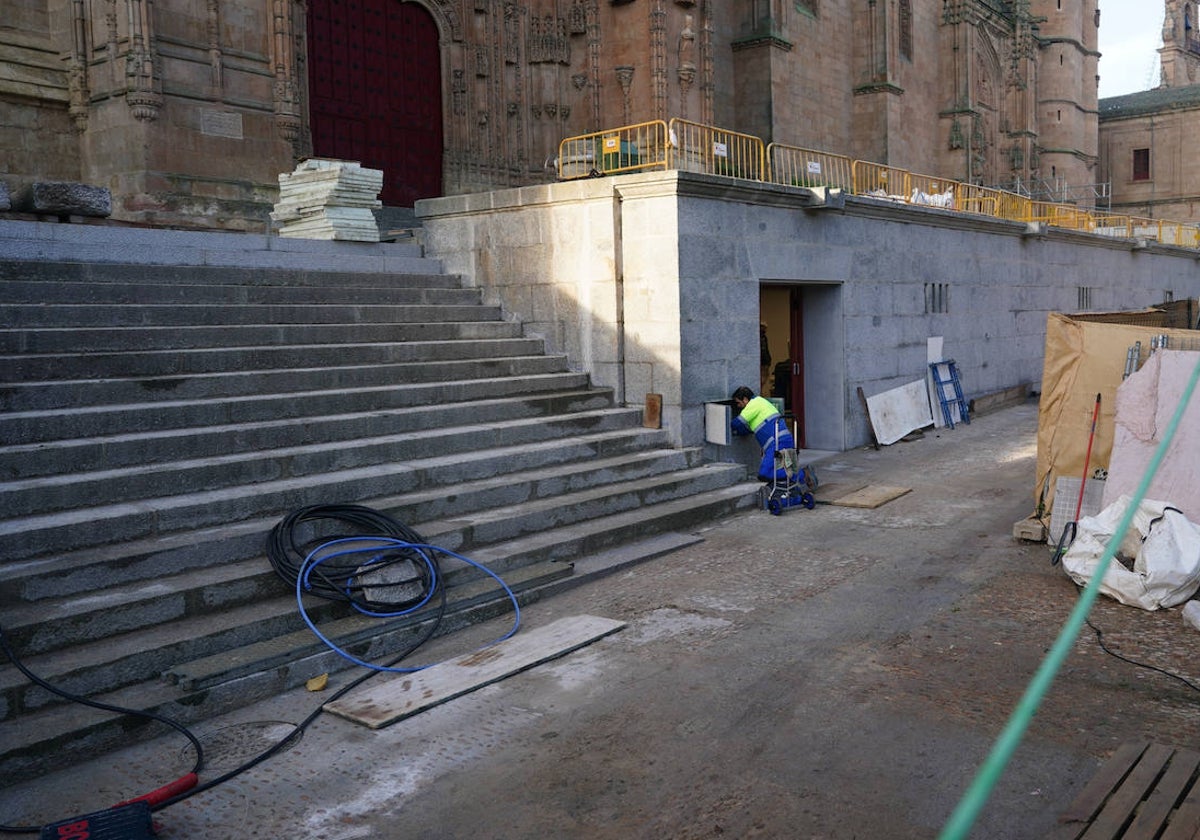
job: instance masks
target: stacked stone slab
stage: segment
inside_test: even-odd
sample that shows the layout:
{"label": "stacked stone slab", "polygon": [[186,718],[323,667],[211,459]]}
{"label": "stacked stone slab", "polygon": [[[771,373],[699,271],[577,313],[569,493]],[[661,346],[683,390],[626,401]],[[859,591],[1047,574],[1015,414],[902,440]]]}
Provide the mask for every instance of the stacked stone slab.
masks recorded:
{"label": "stacked stone slab", "polygon": [[328,240],[379,241],[379,231],[373,210],[382,206],[377,197],[382,188],[383,174],[380,170],[364,168],[357,162],[315,158],[302,161],[293,172],[279,175],[280,199],[271,215],[272,219],[281,224],[280,235],[284,237]]}

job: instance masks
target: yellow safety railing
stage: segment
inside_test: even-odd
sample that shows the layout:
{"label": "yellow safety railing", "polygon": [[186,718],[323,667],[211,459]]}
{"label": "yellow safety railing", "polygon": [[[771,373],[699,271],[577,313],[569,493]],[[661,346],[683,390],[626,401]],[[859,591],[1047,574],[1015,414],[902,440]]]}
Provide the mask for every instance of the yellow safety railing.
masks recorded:
{"label": "yellow safety railing", "polygon": [[953,209],[965,212],[993,216],[998,215],[1003,195],[1003,191],[971,184],[956,183],[956,201]]}
{"label": "yellow safety railing", "polygon": [[1026,223],[1035,222],[1050,226],[1118,238],[1143,239],[1200,250],[1200,225],[1098,212],[1063,203],[1036,201],[1015,193],[912,172],[902,168],[774,142],[767,146],[754,136],[673,117],[668,123],[659,120],[568,138],[560,143],[557,169],[560,180],[654,169],[671,169],[693,171],[797,187],[830,187],[861,195]]}
{"label": "yellow safety railing", "polygon": [[906,181],[905,198],[908,203],[916,205],[930,206],[948,209],[957,209],[957,200],[961,185],[951,180],[918,174],[909,172]]}
{"label": "yellow safety railing", "polygon": [[1093,225],[1092,217],[1090,212],[1068,204],[1061,204],[1052,202],[1030,201],[1027,216],[1015,220],[1029,222],[1044,222],[1051,226],[1074,230],[1089,230]]}
{"label": "yellow safety railing", "polygon": [[557,163],[557,175],[563,180],[647,170],[668,168],[668,131],[665,121],[657,120],[568,138],[560,142]]}
{"label": "yellow safety railing", "polygon": [[1139,238],[1157,241],[1161,241],[1163,221],[1147,218],[1131,217],[1130,234],[1133,238]]}
{"label": "yellow safety railing", "polygon": [[906,170],[879,163],[856,160],[852,163],[853,194],[900,200],[906,200],[909,174]]}
{"label": "yellow safety railing", "polygon": [[1162,235],[1159,241],[1165,243],[1193,249],[1200,246],[1200,227],[1182,223],[1162,222]]}
{"label": "yellow safety railing", "polygon": [[1132,220],[1128,215],[1100,214],[1093,214],[1091,232],[1115,238],[1132,238]]}
{"label": "yellow safety railing", "polygon": [[848,157],[777,143],[767,145],[766,158],[768,169],[768,180],[773,183],[801,187],[831,187],[849,191],[853,190],[852,160]]}
{"label": "yellow safety railing", "polygon": [[705,125],[673,117],[668,126],[670,141],[669,168],[761,181],[765,179],[765,151],[763,141],[755,136]]}

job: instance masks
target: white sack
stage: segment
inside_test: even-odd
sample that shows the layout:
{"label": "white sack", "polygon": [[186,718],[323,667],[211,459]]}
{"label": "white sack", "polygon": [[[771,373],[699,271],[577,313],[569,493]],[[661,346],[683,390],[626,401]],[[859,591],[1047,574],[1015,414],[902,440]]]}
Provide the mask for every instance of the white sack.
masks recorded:
{"label": "white sack", "polygon": [[[1101,592],[1124,604],[1150,610],[1174,606],[1189,600],[1200,586],[1200,529],[1165,501],[1142,500],[1116,553],[1119,557],[1133,558],[1133,571],[1124,567],[1114,555],[1100,587]],[[1079,521],[1076,538],[1062,559],[1063,568],[1077,584],[1084,586],[1090,581],[1108,544],[1131,502],[1129,495],[1124,495],[1092,517],[1084,517]]]}

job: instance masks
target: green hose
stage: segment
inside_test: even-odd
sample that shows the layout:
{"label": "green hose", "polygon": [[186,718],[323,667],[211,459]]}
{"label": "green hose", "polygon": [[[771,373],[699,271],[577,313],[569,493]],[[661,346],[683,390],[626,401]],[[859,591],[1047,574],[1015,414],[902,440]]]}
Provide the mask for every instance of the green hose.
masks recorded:
{"label": "green hose", "polygon": [[939,840],[962,840],[966,837],[1001,775],[1084,624],[1110,563],[1173,439],[1200,377],[1200,361],[1198,361],[1163,437],[1152,458],[1130,503],[1100,559],[1096,569],[1063,627],[1055,643],[1041,664],[981,768],[939,836]]}

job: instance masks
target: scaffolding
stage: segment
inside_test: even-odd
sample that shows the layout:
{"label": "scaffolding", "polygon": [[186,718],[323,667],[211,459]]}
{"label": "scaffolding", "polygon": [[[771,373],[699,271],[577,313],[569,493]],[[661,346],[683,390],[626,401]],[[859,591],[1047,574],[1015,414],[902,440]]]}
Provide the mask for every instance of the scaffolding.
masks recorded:
{"label": "scaffolding", "polygon": [[1080,185],[1070,185],[1063,178],[1045,179],[1023,179],[1017,176],[1008,184],[997,188],[1013,192],[1036,201],[1070,204],[1106,212],[1111,212],[1112,197],[1111,182]]}

